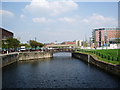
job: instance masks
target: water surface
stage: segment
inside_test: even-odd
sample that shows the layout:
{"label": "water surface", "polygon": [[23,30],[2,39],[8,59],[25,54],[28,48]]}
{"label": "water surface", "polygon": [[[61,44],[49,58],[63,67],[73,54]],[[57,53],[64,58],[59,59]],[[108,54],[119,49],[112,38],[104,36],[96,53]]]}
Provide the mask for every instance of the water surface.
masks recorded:
{"label": "water surface", "polygon": [[4,67],[2,71],[3,83],[3,88],[116,88],[120,87],[120,78],[119,78],[116,76],[109,74],[106,72],[100,69],[88,64],[83,62],[82,60],[76,59],[71,57],[71,53],[55,53],[53,58],[47,59],[43,59],[28,61],[24,61],[15,63],[8,66]]}

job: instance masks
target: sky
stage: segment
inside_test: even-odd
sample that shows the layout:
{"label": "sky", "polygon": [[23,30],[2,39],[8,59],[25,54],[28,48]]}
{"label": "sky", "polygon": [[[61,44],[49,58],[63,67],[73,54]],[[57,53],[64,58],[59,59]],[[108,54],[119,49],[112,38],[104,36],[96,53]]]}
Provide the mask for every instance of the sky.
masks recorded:
{"label": "sky", "polygon": [[91,37],[93,29],[98,28],[111,28],[117,27],[118,21],[118,2],[85,2],[65,1],[59,1],[35,0],[31,0],[31,2],[1,2],[0,5],[0,22],[0,27],[1,27],[13,32],[15,37],[19,39],[21,42],[25,43],[30,40],[35,40],[35,37],[38,42],[47,43],[55,42],[57,39],[57,42],[69,41],[78,40],[82,40],[89,39],[89,37]]}

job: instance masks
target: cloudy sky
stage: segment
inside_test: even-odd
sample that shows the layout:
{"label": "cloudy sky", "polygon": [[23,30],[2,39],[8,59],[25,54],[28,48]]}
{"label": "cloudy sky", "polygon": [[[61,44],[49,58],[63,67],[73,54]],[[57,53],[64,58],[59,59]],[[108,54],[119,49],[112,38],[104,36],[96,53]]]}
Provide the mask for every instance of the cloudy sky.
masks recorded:
{"label": "cloudy sky", "polygon": [[48,43],[53,42],[57,40],[58,42],[67,41],[80,40],[84,40],[86,36],[86,38],[87,38],[91,37],[92,31],[95,28],[102,28],[106,27],[108,28],[113,27],[117,27],[118,11],[118,3],[116,2],[82,2],[66,1],[60,2],[53,0],[55,1],[39,0],[31,0],[31,2],[4,2],[0,3],[0,16],[2,16],[2,22],[0,22],[1,27],[2,27],[13,32],[14,32],[15,36],[16,37],[22,41],[20,42],[26,42],[29,40],[33,40],[36,36],[37,41],[44,43]]}

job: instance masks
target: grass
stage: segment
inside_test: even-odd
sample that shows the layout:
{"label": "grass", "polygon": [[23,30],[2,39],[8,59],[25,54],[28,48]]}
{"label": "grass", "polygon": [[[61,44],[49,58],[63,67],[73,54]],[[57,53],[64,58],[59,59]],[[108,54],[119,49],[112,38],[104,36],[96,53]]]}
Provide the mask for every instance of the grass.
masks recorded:
{"label": "grass", "polygon": [[114,57],[119,57],[120,55],[120,49],[108,49],[104,50],[95,50],[103,54],[108,55]]}
{"label": "grass", "polygon": [[[93,49],[95,50],[89,49],[82,50],[78,49],[77,53],[78,52],[84,53],[92,55],[102,61],[104,61],[108,63],[120,65],[120,49],[107,49],[101,50],[97,50]],[[109,60],[106,58],[104,58],[100,56],[97,54],[97,55],[93,53],[93,51],[101,54],[107,57],[109,56]],[[118,58],[118,61],[115,59]],[[112,60],[112,58],[113,58],[113,59]]]}

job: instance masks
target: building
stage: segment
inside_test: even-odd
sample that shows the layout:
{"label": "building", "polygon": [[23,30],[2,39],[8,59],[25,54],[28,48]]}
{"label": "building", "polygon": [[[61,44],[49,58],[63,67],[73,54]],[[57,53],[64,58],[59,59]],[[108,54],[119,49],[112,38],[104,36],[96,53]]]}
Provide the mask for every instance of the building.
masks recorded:
{"label": "building", "polygon": [[11,32],[5,29],[1,28],[0,29],[0,40],[6,40],[6,39],[14,36],[15,35]]}
{"label": "building", "polygon": [[60,44],[71,45],[75,45],[76,43],[72,41],[67,41]]}
{"label": "building", "polygon": [[83,40],[75,40],[75,43],[77,47],[79,47],[83,46]]}
{"label": "building", "polygon": [[14,36],[15,35],[11,32],[2,28],[0,28],[0,50],[2,47],[2,43],[6,43],[5,42],[6,39]]}
{"label": "building", "polygon": [[120,39],[120,28],[101,28],[97,29],[94,29],[92,33],[92,39],[93,43],[97,42],[99,47],[100,47],[107,44],[116,43],[116,40],[119,39]]}
{"label": "building", "polygon": [[83,40],[77,40],[73,41],[67,41],[60,44],[68,45],[72,45],[76,47],[80,47],[83,46]]}

